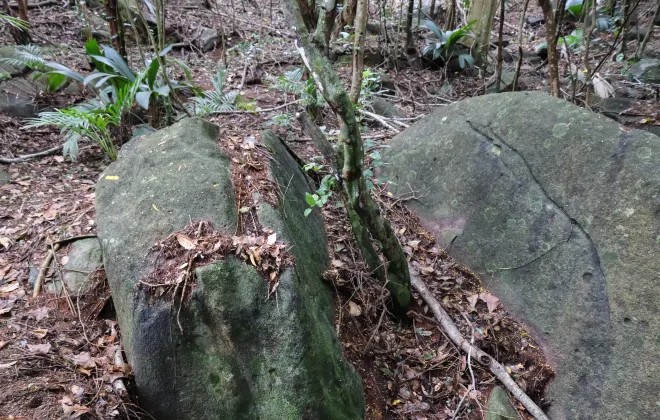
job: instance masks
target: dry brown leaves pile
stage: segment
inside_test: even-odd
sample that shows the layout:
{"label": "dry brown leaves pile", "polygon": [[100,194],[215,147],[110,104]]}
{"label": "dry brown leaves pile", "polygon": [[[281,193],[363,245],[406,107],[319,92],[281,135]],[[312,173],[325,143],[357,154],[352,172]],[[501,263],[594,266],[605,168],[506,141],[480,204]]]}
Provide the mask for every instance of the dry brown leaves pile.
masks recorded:
{"label": "dry brown leaves pile", "polygon": [[140,418],[140,409],[131,403],[127,385],[130,390],[130,368],[122,360],[117,322],[112,319],[112,311],[99,306],[97,302],[111,302],[109,290],[102,269],[94,274],[94,288],[72,299],[76,302],[74,312],[59,298],[53,295],[45,294],[36,299],[27,299],[24,288],[16,283],[10,283],[0,288],[0,302],[13,301],[22,303],[0,317],[6,326],[0,329],[0,381],[3,385],[0,389],[0,418],[30,419],[35,418],[94,418]]}
{"label": "dry brown leaves pile", "polygon": [[[353,241],[343,208],[330,203],[323,209],[331,244],[332,266],[324,278],[333,283],[341,302],[338,328],[348,358],[362,374],[367,398],[369,419],[412,419],[483,418],[488,395],[496,381],[490,372],[458,350],[444,334],[422,300],[418,297],[409,314],[409,324],[401,323],[387,313],[388,295],[384,287],[370,276]],[[383,189],[379,197],[380,205],[393,224],[411,264],[452,317],[464,336],[489,353],[506,366],[518,384],[537,402],[543,406],[543,390],[553,375],[552,369],[545,363],[543,354],[524,329],[507,314],[497,298],[482,287],[478,277],[450,259],[444,250],[438,248],[432,235],[422,228],[416,216],[406,209],[402,200],[389,196]],[[519,412],[526,413],[520,405]]]}
{"label": "dry brown leaves pile", "polygon": [[288,252],[287,245],[277,239],[277,234],[263,228],[264,235],[231,236],[214,229],[209,221],[190,222],[182,231],[171,234],[153,247],[148,253],[155,257],[155,270],[140,282],[141,286],[152,289],[154,294],[159,297],[170,292],[172,303],[179,294],[181,303],[190,296],[195,287],[195,269],[219,260],[223,260],[229,255],[233,255],[256,268],[259,273],[268,281],[268,296],[276,292],[279,285],[280,274],[286,268],[293,265],[293,256]]}

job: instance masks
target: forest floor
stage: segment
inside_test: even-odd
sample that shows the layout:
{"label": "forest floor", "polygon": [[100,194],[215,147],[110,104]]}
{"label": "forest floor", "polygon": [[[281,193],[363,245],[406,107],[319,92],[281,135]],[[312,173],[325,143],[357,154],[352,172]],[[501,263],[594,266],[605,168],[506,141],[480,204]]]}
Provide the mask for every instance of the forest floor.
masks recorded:
{"label": "forest floor", "polygon": [[[76,162],[57,154],[0,166],[9,176],[9,183],[0,186],[0,419],[111,418],[149,418],[133,394],[130,370],[114,357],[121,342],[110,293],[102,271],[93,273],[96,288],[78,299],[44,293],[32,299],[32,285],[42,262],[58,240],[95,234],[94,185],[109,161],[95,145],[83,145]],[[329,239],[332,267],[326,274],[337,299],[337,331],[348,359],[362,375],[368,407],[367,419],[484,419],[488,393],[497,383],[491,373],[469,359],[448,340],[421,299],[416,302],[410,312],[411,326],[402,326],[388,313],[382,285],[369,274],[352,236],[344,210],[333,200],[322,209]],[[182,40],[194,38],[200,27],[227,29],[227,89],[238,89],[243,100],[255,103],[255,110],[216,115],[208,119],[221,127],[218,141],[241,143],[247,138],[259,139],[262,128],[273,128],[305,162],[320,154],[292,117],[300,109],[295,97],[273,87],[269,79],[301,66],[280,2],[259,5],[257,0],[232,8],[225,1],[210,11],[182,1],[168,5],[168,19]],[[543,408],[552,402],[544,400],[544,389],[554,374],[539,345],[481,284],[479,277],[446,254],[404,204],[416,198],[414,192],[395,198],[375,179],[375,197],[393,224],[411,262],[465,335],[507,367],[518,384]],[[451,75],[440,69],[422,68],[413,55],[393,69],[379,62],[370,69],[387,79],[390,100],[405,117],[387,124],[365,118],[363,135],[375,151],[406,126],[440,106],[481,94],[493,78],[480,78],[474,69]],[[81,16],[56,2],[30,11],[35,43],[47,51],[50,60],[81,70],[90,70],[84,52]],[[624,112],[629,126],[641,128],[660,124],[658,88],[629,80],[625,73],[626,63],[607,59],[599,70],[622,96],[635,98],[633,106]],[[0,114],[0,157],[9,158],[48,149],[63,142],[58,128],[21,129],[24,120]],[[224,60],[219,49],[204,54],[196,48],[177,49],[173,56],[189,64],[197,87],[211,89],[211,77]],[[547,66],[523,62],[519,90],[547,90]],[[503,38],[511,43],[507,49],[515,55],[522,0],[508,3]],[[530,51],[545,38],[543,25],[525,25],[523,50]],[[89,97],[82,93],[75,95],[54,94],[40,99],[61,108]],[[67,244],[63,242],[47,280],[53,282],[67,254]],[[339,128],[330,110],[322,109],[320,119],[329,133]],[[639,26],[645,26],[654,1],[641,2]],[[605,43],[593,47],[592,56],[612,56]],[[367,40],[367,49],[378,56],[380,46],[374,35]],[[350,78],[350,65],[335,66],[345,81]],[[129,61],[139,62],[138,49],[130,43]],[[527,17],[543,17],[536,4],[527,11]],[[647,48],[660,52],[658,33]],[[12,44],[7,32],[0,32],[0,43]],[[118,378],[127,386],[128,394],[117,388]],[[531,418],[518,402],[520,418]],[[505,68],[515,70],[515,61],[505,60]],[[586,106],[580,95],[575,102]]]}

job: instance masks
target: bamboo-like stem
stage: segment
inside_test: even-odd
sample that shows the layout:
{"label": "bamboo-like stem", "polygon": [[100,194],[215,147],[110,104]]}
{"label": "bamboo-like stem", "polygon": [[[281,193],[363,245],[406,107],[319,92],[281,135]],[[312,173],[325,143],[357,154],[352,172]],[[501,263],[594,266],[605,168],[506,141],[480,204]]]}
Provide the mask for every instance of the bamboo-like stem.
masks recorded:
{"label": "bamboo-like stem", "polygon": [[[410,276],[406,257],[389,221],[382,216],[380,210],[368,191],[363,171],[364,148],[353,105],[339,78],[328,60],[310,40],[310,36],[304,24],[298,8],[297,0],[287,0],[287,5],[298,35],[295,44],[303,62],[332,111],[344,122],[338,138],[338,150],[343,153],[342,166],[336,169],[341,170],[341,183],[345,204],[349,212],[355,212],[361,224],[369,233],[373,239],[379,241],[381,251],[387,263],[386,267],[387,279],[386,286],[390,293],[395,311],[399,316],[404,316],[412,300],[410,289]],[[363,239],[363,235],[358,236],[353,232],[359,242]]]}
{"label": "bamboo-like stem", "polygon": [[353,104],[357,104],[361,90],[362,74],[364,66],[364,46],[366,33],[365,33],[368,14],[369,0],[358,0],[356,10],[354,27],[355,27],[353,54],[352,79],[350,93],[350,99]]}
{"label": "bamboo-like stem", "polygon": [[519,25],[518,51],[519,56],[517,61],[515,74],[512,89],[512,91],[516,91],[518,86],[518,82],[520,74],[523,57],[523,50],[522,45],[524,34],[523,30],[524,26],[527,9],[529,4],[529,0],[524,0],[522,11],[520,18]]}

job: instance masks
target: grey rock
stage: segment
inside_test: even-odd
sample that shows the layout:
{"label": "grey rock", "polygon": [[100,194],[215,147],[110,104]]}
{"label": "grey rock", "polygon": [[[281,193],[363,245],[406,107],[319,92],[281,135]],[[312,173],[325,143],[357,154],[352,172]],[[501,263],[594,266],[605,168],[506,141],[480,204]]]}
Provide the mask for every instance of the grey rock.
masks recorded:
{"label": "grey rock", "polygon": [[[73,295],[87,292],[93,285],[93,276],[94,272],[103,266],[102,252],[100,244],[97,238],[86,238],[72,243],[67,254],[68,258],[68,262],[62,266],[62,275],[68,291]],[[60,293],[61,289],[61,282],[52,282],[47,284],[47,291]]]}
{"label": "grey rock", "polygon": [[[512,89],[515,76],[515,72],[504,69],[502,69],[501,80],[499,84],[499,92],[503,92],[509,91]],[[496,88],[496,81],[487,88],[487,93],[494,93],[498,92]]]}
{"label": "grey rock", "polygon": [[38,113],[42,108],[38,101],[38,97],[45,91],[44,82],[45,77],[36,81],[23,78],[14,78],[0,84],[0,113],[4,113],[15,117],[30,118],[36,117]]}
{"label": "grey rock", "polygon": [[510,420],[519,418],[518,413],[512,405],[506,391],[501,386],[495,386],[492,390],[489,396],[485,420]]}
{"label": "grey rock", "polygon": [[[631,118],[631,117],[620,114],[632,107],[636,101],[632,98],[618,97],[610,97],[608,98],[604,98],[594,107],[597,111],[621,124],[625,124],[631,122],[626,118]],[[638,116],[632,117],[634,121],[638,121],[641,118]]]}
{"label": "grey rock", "polygon": [[660,83],[660,59],[641,59],[630,68],[630,73],[633,77],[642,81],[646,83]]}
{"label": "grey rock", "polygon": [[391,140],[383,155],[385,176],[396,179],[401,188],[426,191],[424,199],[409,203],[427,227],[457,260],[479,273],[487,286],[499,297],[505,308],[531,328],[534,337],[543,345],[548,361],[556,370],[556,378],[549,387],[547,398],[553,401],[549,414],[555,419],[656,419],[660,389],[660,258],[660,225],[658,219],[660,180],[660,138],[642,130],[622,131],[618,124],[605,117],[541,93],[521,92],[477,97],[442,107]]}
{"label": "grey rock", "polygon": [[536,66],[541,64],[544,60],[543,58],[536,53],[531,51],[523,51],[523,60],[532,65]]}
{"label": "grey rock", "polygon": [[630,27],[626,35],[626,40],[629,41],[642,41],[646,35],[647,31],[646,28],[635,26],[631,27]]}
{"label": "grey rock", "polygon": [[22,65],[12,64],[6,62],[1,59],[11,59],[14,55],[15,48],[12,46],[4,46],[0,48],[0,74],[4,73],[8,74],[12,77],[16,77],[26,73],[29,70],[27,66],[23,64]]}
{"label": "grey rock", "polygon": [[217,46],[221,45],[221,35],[218,30],[213,29],[209,28],[203,28],[201,32],[196,41],[199,48],[204,52],[213,51]]}
{"label": "grey rock", "polygon": [[390,118],[393,117],[397,117],[399,118],[403,116],[400,111],[396,106],[385,99],[380,97],[375,97],[371,100],[370,104],[373,110],[373,112],[384,117]]}
{"label": "grey rock", "polygon": [[1,170],[0,171],[0,186],[3,185],[8,184],[10,181],[10,175],[8,172]]}
{"label": "grey rock", "polygon": [[[253,267],[231,256],[198,269],[196,273],[196,289],[181,309],[180,318],[184,333],[179,332],[176,319],[178,304],[172,309],[169,298],[157,299],[150,292],[136,289],[136,283],[154,268],[154,259],[145,257],[153,244],[187,225],[190,220],[206,220],[225,233],[234,235],[237,217],[229,160],[217,146],[218,127],[199,119],[186,119],[170,127],[132,140],[122,147],[118,160],[107,168],[97,184],[96,199],[98,234],[102,244],[105,267],[122,332],[123,344],[135,375],[136,386],[142,407],[157,419],[299,419],[361,419],[364,415],[364,403],[360,378],[341,356],[341,347],[333,331],[334,314],[330,292],[322,282],[322,273],[328,266],[327,246],[321,215],[315,212],[305,219],[307,179],[278,139],[271,132],[261,135],[274,158],[270,174],[275,182],[289,185],[277,209],[261,201],[258,211],[260,222],[288,244],[296,262],[296,268],[286,270],[281,276],[277,299],[265,299],[268,285]],[[119,180],[106,179],[106,175],[117,175]]]}

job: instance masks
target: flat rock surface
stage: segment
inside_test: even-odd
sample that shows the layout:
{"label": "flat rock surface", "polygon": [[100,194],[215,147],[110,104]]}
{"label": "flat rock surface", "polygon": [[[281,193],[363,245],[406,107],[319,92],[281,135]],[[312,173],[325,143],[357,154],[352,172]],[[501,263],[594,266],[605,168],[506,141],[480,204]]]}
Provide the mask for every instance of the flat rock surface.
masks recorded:
{"label": "flat rock surface", "polygon": [[442,107],[393,139],[384,154],[384,174],[396,181],[395,196],[415,190],[424,198],[409,203],[454,258],[481,274],[490,289],[498,295],[506,308],[529,325],[543,344],[548,361],[556,368],[557,376],[549,389],[550,413],[553,419],[657,419],[660,397],[660,229],[660,138],[647,132],[625,129],[607,118],[541,93],[524,92],[489,95]]}

